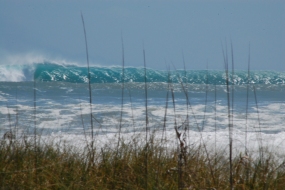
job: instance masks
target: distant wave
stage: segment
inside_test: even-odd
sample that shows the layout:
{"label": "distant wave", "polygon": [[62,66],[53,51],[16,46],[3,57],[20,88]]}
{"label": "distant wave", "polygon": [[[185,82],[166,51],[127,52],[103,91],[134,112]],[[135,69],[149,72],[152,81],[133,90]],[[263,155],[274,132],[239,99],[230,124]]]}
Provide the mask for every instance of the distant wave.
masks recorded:
{"label": "distant wave", "polygon": [[[0,65],[0,81],[10,81],[14,82],[27,81],[32,81],[35,79],[38,81],[58,81],[74,83],[88,83],[88,71],[87,67],[82,67],[74,65],[63,65],[47,62],[43,63],[40,63],[24,65]],[[190,70],[186,71],[182,70],[172,71],[166,71],[147,69],[146,72],[146,82],[167,82],[178,83],[182,81],[192,84],[209,84],[226,85],[226,78],[225,71],[209,70]],[[124,77],[123,75],[123,71],[121,67],[107,67],[94,66],[90,67],[91,81],[93,83],[111,83],[132,82],[145,82],[145,73],[144,68],[128,67],[124,69]],[[265,71],[251,71],[249,82],[256,84],[285,84],[285,72]],[[235,85],[247,84],[248,80],[248,71],[235,71],[233,77],[229,74],[230,84],[237,84]]]}

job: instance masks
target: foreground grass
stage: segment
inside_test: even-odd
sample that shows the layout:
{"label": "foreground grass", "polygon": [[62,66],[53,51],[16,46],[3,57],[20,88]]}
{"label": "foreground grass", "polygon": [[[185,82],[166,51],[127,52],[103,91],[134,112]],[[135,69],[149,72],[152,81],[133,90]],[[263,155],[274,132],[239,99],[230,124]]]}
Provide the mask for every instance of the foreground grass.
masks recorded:
{"label": "foreground grass", "polygon": [[[201,145],[196,148],[188,148],[182,159],[179,159],[179,151],[175,148],[168,148],[158,143],[154,143],[150,140],[147,145],[141,145],[134,139],[130,142],[126,143],[122,140],[119,146],[114,149],[107,146],[93,150],[87,149],[81,153],[69,146],[58,146],[53,144],[34,146],[33,142],[22,139],[13,141],[1,140],[0,151],[0,189],[179,189],[209,189],[229,189],[229,167],[228,158],[221,154],[214,154],[206,156]],[[264,154],[263,158],[254,158],[238,156],[233,159],[233,167],[234,185],[235,189],[284,189],[285,185],[285,167],[277,163],[272,154]],[[92,163],[90,160],[92,154]]]}

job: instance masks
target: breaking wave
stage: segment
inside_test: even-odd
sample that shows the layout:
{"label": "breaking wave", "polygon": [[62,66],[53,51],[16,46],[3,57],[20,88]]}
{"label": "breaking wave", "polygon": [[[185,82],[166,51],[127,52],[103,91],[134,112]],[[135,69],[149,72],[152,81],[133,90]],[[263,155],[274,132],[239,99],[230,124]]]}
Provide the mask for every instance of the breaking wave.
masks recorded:
{"label": "breaking wave", "polygon": [[[137,67],[129,67],[122,69],[122,67],[116,66],[111,67],[93,66],[90,69],[91,83],[111,83],[134,82],[144,82],[145,80],[148,82],[169,82],[176,83],[183,82],[193,84],[207,84],[226,85],[226,76],[225,71],[211,70],[191,70],[183,71],[185,70],[167,71],[150,69],[146,69],[146,78],[145,75],[145,69]],[[0,81],[9,81],[13,82],[28,81],[32,81],[35,79],[38,81],[55,81],[75,83],[88,83],[88,68],[76,65],[70,65],[62,64],[64,65],[48,62],[44,62],[42,63],[38,63],[23,65],[25,64],[17,65],[0,65]],[[248,71],[236,71],[233,75],[229,72],[229,78],[230,84],[234,84],[238,85],[250,83],[253,84],[285,84],[285,72],[267,71],[250,71],[250,77],[248,77]]]}

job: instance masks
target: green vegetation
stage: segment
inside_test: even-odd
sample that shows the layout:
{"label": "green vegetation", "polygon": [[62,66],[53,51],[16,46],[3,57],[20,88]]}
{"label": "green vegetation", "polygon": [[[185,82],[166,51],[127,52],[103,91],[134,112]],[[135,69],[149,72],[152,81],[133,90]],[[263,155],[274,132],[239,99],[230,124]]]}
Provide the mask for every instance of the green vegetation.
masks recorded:
{"label": "green vegetation", "polygon": [[[179,189],[230,189],[229,176],[229,159],[221,153],[206,155],[201,145],[192,149],[188,147],[180,159],[180,151],[173,147],[167,148],[159,143],[154,143],[152,136],[147,144],[141,145],[135,138],[127,143],[122,139],[119,147],[111,148],[107,145],[103,148],[96,149],[96,143],[93,150],[86,148],[84,152],[80,153],[73,147],[67,145],[61,146],[53,144],[42,144],[39,146],[34,146],[33,141],[23,139],[19,140],[2,140],[0,150],[0,189]],[[263,152],[263,158],[255,158],[239,156],[233,158],[233,185],[235,189],[283,189],[285,185],[285,167],[283,163],[279,165],[272,154]],[[91,162],[88,155],[94,155],[94,162]],[[148,174],[145,176],[146,166]]]}

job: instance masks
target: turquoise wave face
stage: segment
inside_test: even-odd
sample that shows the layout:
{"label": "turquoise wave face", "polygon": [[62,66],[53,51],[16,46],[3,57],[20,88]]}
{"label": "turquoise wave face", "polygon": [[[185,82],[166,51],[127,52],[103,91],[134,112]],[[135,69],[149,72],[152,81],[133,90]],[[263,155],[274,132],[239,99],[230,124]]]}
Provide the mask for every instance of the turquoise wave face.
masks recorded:
{"label": "turquoise wave face", "polygon": [[[209,70],[190,70],[186,71],[182,70],[170,71],[165,71],[149,69],[146,69],[146,77],[145,74],[145,69],[143,68],[128,67],[123,70],[121,67],[90,67],[91,83],[111,83],[134,82],[158,82],[165,82],[179,83],[181,82],[193,84],[201,84],[226,85],[226,76],[225,71]],[[38,81],[55,81],[75,83],[88,83],[88,68],[71,65],[62,65],[45,62],[46,63],[41,63],[29,65],[0,66],[0,81],[31,81],[35,79]],[[251,71],[248,78],[248,71],[236,71],[233,73],[229,72],[229,80],[230,84],[240,85],[249,83],[254,84],[285,84],[285,72],[265,71]]]}

